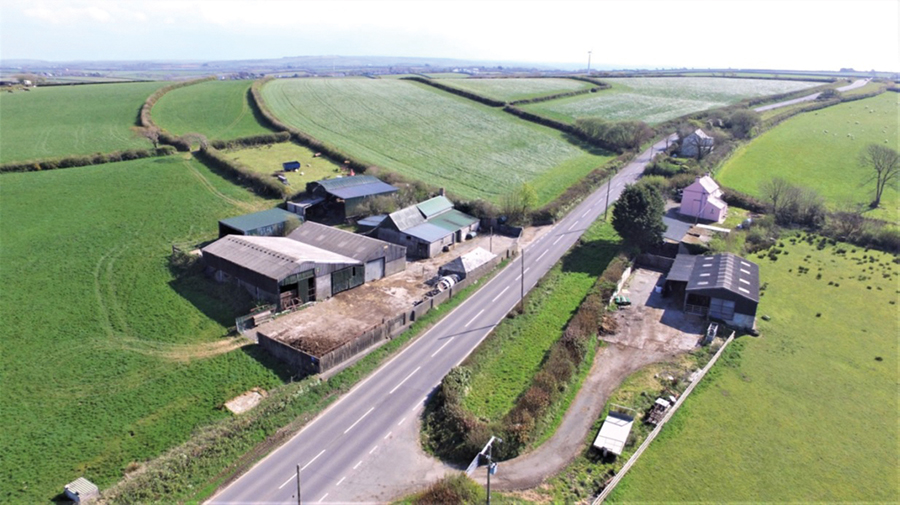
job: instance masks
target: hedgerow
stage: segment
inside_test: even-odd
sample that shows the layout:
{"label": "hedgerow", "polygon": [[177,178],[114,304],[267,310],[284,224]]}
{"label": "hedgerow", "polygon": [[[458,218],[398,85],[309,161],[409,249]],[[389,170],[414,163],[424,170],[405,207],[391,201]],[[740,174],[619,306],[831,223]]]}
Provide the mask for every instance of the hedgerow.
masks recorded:
{"label": "hedgerow", "polygon": [[139,122],[142,127],[149,128],[154,128],[159,130],[159,139],[162,143],[174,146],[179,151],[190,151],[191,147],[191,143],[181,137],[177,137],[166,131],[161,128],[153,122],[151,113],[153,105],[165,94],[171,90],[215,79],[215,76],[208,77],[176,83],[159,89],[148,97],[141,108],[139,115]]}
{"label": "hedgerow", "polygon": [[421,83],[474,101],[493,107],[502,107],[508,104],[503,101],[497,100],[469,91],[446,85],[431,79],[427,79],[419,77],[404,77],[403,80],[408,80]]}
{"label": "hedgerow", "polygon": [[139,159],[144,158],[174,154],[175,148],[171,146],[161,146],[155,149],[133,149],[108,153],[96,153],[92,155],[72,156],[57,158],[6,163],[0,166],[0,173],[42,171],[86,166]]}
{"label": "hedgerow", "polygon": [[244,184],[250,187],[258,194],[262,196],[270,196],[280,198],[286,198],[292,195],[288,187],[265,175],[253,171],[238,161],[230,159],[213,146],[205,146],[195,153],[197,159],[213,169],[225,172]]}

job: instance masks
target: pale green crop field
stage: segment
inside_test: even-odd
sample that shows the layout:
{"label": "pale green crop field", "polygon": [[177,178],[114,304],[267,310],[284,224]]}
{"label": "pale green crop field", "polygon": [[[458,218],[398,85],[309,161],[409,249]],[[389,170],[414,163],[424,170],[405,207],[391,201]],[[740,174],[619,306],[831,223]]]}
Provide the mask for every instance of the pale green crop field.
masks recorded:
{"label": "pale green crop field", "polygon": [[[314,157],[314,153],[306,148],[290,142],[282,142],[273,144],[229,151],[223,155],[243,164],[254,172],[268,175],[277,181],[275,174],[280,173],[289,181],[293,193],[301,191],[305,188],[306,183],[333,177],[342,173],[339,165],[324,157]],[[299,161],[302,165],[299,170],[292,172],[283,172],[282,162]]]}
{"label": "pale green crop field", "polygon": [[485,79],[472,78],[461,80],[456,80],[442,83],[451,86],[500,101],[513,101],[575,91],[592,87],[590,83],[570,79],[554,78],[491,78]]}
{"label": "pale green crop field", "polygon": [[897,304],[900,299],[900,267],[896,256],[840,243],[820,245],[821,237],[795,241],[785,237],[774,261],[766,254],[749,257],[760,265],[760,280],[766,286],[757,314],[771,316],[771,321],[758,320],[761,337],[742,337],[734,342],[610,496],[613,503],[657,502],[822,502],[872,502],[897,503],[900,499],[900,435],[898,425],[898,335],[900,331]]}
{"label": "pale green crop field", "polygon": [[272,132],[258,123],[249,104],[247,94],[252,82],[248,80],[232,80],[220,81],[214,80],[175,89],[167,93],[157,101],[152,110],[153,120],[161,127],[177,135],[193,132],[202,134],[211,140],[229,140],[241,137],[270,133]]}
{"label": "pale green crop field", "polygon": [[791,92],[820,85],[812,82],[702,77],[693,78],[662,77],[658,78],[604,78],[603,81],[613,85],[611,89],[588,95],[582,95],[522,106],[526,110],[568,123],[584,117],[598,117],[609,120],[640,120],[650,124],[656,124],[691,113],[734,104],[743,99]]}
{"label": "pale green crop field", "polygon": [[[746,146],[738,150],[718,172],[717,178],[725,185],[746,193],[760,196],[760,184],[776,176],[800,186],[810,187],[822,195],[832,209],[851,208],[856,205],[866,205],[874,199],[874,183],[865,183],[873,169],[860,167],[856,156],[871,142],[900,151],[900,94],[886,92],[874,97],[841,104],[816,111],[803,113],[787,120],[761,135]],[[884,192],[880,208],[865,212],[866,216],[900,223],[900,193],[894,188],[887,187]]]}
{"label": "pale green crop field", "polygon": [[0,93],[0,163],[108,152],[130,149],[145,149],[153,147],[148,140],[133,135],[131,129],[136,123],[140,109],[147,97],[167,82],[141,82],[68,86],[41,87],[13,93]]}
{"label": "pale green crop field", "polygon": [[550,201],[589,172],[613,158],[609,153],[592,154],[569,142],[558,131],[523,121],[503,112],[460,97],[408,81],[359,79],[351,80],[323,79],[278,79],[265,84],[262,91],[268,107],[284,122],[359,159],[444,188],[462,198],[483,198],[495,201],[524,182],[532,183],[542,204]]}

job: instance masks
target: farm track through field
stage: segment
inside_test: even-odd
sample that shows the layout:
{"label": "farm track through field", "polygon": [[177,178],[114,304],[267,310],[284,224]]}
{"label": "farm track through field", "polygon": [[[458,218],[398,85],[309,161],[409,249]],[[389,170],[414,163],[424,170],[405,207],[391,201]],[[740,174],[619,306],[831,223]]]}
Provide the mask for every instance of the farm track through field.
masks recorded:
{"label": "farm track through field", "polygon": [[187,160],[183,160],[183,165],[188,168],[192,175],[211,193],[218,198],[230,204],[243,210],[252,211],[257,209],[253,205],[233,198],[226,195],[221,192],[202,174]]}
{"label": "farm track through field", "polygon": [[221,136],[225,138],[225,134],[230,131],[238,125],[241,120],[247,115],[249,111],[249,107],[246,99],[241,101],[241,111],[239,115],[228,125],[224,129]]}

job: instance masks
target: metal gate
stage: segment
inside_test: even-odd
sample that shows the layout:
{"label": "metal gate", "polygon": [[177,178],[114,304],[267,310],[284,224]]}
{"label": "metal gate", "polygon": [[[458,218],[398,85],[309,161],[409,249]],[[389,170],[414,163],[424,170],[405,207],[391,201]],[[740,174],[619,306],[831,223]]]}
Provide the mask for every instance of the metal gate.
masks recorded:
{"label": "metal gate", "polygon": [[384,266],[385,258],[378,258],[380,259],[373,260],[366,263],[365,268],[365,282],[369,282],[375,280],[380,279],[384,277]]}

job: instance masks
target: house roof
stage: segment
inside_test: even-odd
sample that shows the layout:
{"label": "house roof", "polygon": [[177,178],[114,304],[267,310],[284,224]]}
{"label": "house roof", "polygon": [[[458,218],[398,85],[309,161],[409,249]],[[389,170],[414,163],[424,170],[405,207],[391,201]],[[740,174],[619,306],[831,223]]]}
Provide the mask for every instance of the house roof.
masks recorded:
{"label": "house roof", "polygon": [[451,201],[444,196],[438,196],[415,205],[426,219],[427,219],[447,211],[453,209],[453,205]]}
{"label": "house roof", "polygon": [[310,185],[319,185],[327,192],[339,198],[344,199],[356,198],[394,192],[399,190],[395,187],[390,185],[372,176],[360,175],[348,177],[340,177],[312,182]]}
{"label": "house roof", "polygon": [[412,236],[429,243],[435,242],[453,234],[455,232],[427,222],[403,230],[403,233]]}
{"label": "house roof", "polygon": [[711,195],[715,195],[721,192],[718,184],[708,175],[706,175],[697,178],[694,183],[693,183],[684,189],[685,192],[695,192],[693,191],[702,192]]}
{"label": "house roof", "polygon": [[272,279],[281,279],[296,272],[298,267],[304,263],[361,264],[359,260],[285,237],[268,237],[227,235],[202,249],[203,254],[209,253]]}
{"label": "house roof", "polygon": [[593,446],[599,449],[605,449],[617,455],[621,455],[633,425],[633,418],[619,413],[610,412],[603,424],[593,444]]}
{"label": "house roof", "polygon": [[729,253],[724,253],[708,256],[696,256],[686,291],[697,291],[715,289],[725,289],[742,297],[757,302],[759,301],[759,270],[756,264],[736,255]]}
{"label": "house roof", "polygon": [[425,219],[417,207],[411,206],[391,213],[388,217],[400,231],[404,231],[409,228],[425,223]]}
{"label": "house roof", "polygon": [[403,247],[372,238],[312,222],[305,222],[288,235],[288,238],[360,261],[366,261],[385,256],[385,251],[390,248],[403,248]]}
{"label": "house roof", "polygon": [[705,133],[702,129],[698,128],[692,134],[696,135],[702,139],[712,139],[712,137],[711,137]]}
{"label": "house roof", "polygon": [[454,232],[462,228],[470,225],[478,221],[477,219],[454,209],[450,209],[427,220],[427,222],[448,230]]}
{"label": "house roof", "polygon": [[263,227],[283,223],[289,219],[297,218],[296,214],[277,208],[267,210],[220,220],[219,223],[223,224],[231,228],[245,232],[257,229]]}

